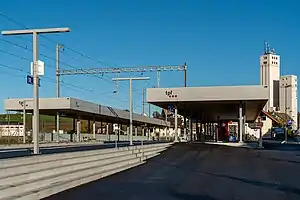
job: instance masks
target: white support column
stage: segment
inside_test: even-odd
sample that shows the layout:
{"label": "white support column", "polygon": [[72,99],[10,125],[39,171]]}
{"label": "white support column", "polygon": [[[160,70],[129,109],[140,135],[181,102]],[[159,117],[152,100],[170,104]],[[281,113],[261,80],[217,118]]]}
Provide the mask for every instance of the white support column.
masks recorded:
{"label": "white support column", "polygon": [[[142,127],[142,128],[141,132],[142,130],[141,135],[142,135],[141,140],[142,149],[143,149],[144,137],[144,127]],[[142,157],[143,159],[143,154]]]}
{"label": "white support column", "polygon": [[96,123],[94,119],[93,124],[92,130],[93,128],[92,132],[93,130],[93,139],[96,139]]}
{"label": "white support column", "polygon": [[[262,135],[262,129],[260,126],[259,131],[259,148],[263,148],[263,144]],[[261,119],[259,116],[258,121],[260,123],[261,123]]]}
{"label": "white support column", "polygon": [[147,140],[150,140],[151,129],[149,128],[147,128]]}
{"label": "white support column", "polygon": [[167,141],[168,140],[167,127],[164,128],[165,133],[165,137]]}
{"label": "white support column", "polygon": [[178,115],[177,117],[178,113],[178,110],[176,106],[175,111],[175,142],[178,142]]}
{"label": "white support column", "polygon": [[81,122],[78,118],[77,121],[77,128],[76,126],[77,134],[77,142],[80,142],[81,141],[80,137],[81,127]]}
{"label": "white support column", "polygon": [[222,127],[222,124],[220,122],[220,116],[217,116],[217,121],[216,134],[216,142],[220,141],[219,140],[218,136],[219,134],[219,129],[221,125]]}
{"label": "white support column", "polygon": [[216,132],[215,135],[216,133],[215,137],[217,143],[218,141],[219,127],[220,125],[219,120],[216,126]]}
{"label": "white support column", "polygon": [[153,128],[149,128],[148,135],[148,140],[151,140],[152,133],[151,130]]}
{"label": "white support column", "polygon": [[244,113],[243,118],[243,135],[247,134],[246,133],[246,116]]}
{"label": "white support column", "polygon": [[129,127],[127,127],[126,134],[127,132],[128,142],[130,139]]}
{"label": "white support column", "polygon": [[138,130],[136,126],[135,128],[135,136],[139,135],[138,134]]}
{"label": "white support column", "polygon": [[192,133],[193,135],[192,130],[192,120],[193,119],[189,118],[189,134],[191,142],[192,140]]}
{"label": "white support column", "polygon": [[106,127],[106,132],[107,140],[109,140],[109,126],[107,122]]}
{"label": "white support column", "polygon": [[183,129],[184,135],[184,139],[187,139],[187,126],[186,119],[187,121],[186,114],[184,114],[184,125]]}
{"label": "white support column", "polygon": [[239,142],[242,143],[243,143],[243,106],[241,102],[239,105],[239,139],[240,137]]}

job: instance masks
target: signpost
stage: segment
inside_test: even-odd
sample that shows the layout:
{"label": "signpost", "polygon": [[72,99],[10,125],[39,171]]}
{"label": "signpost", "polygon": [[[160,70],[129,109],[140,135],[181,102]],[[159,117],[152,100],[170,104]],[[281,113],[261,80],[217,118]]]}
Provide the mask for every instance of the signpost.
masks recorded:
{"label": "signpost", "polygon": [[[34,84],[34,80],[33,76],[29,75],[28,74],[26,79],[27,83],[28,84],[33,85]],[[40,88],[40,77],[38,80],[38,85]]]}
{"label": "signpost", "polygon": [[[38,75],[41,76],[45,75],[44,74],[44,62],[43,62],[39,60],[37,62],[38,71]],[[33,77],[33,62],[31,62],[31,74]]]}
{"label": "signpost", "polygon": [[38,36],[39,34],[67,32],[71,31],[70,30],[69,28],[47,28],[43,29],[30,29],[16,30],[2,31],[1,34],[4,35],[25,35],[29,34],[33,36],[33,69],[32,76],[34,80],[33,81],[33,118],[32,120],[33,124],[32,128],[34,149],[34,154],[39,154],[39,118],[39,74],[43,72],[42,71],[37,69],[39,69],[39,63],[41,66],[41,62],[38,61]]}
{"label": "signpost", "polygon": [[29,75],[27,75],[27,84],[29,84],[33,85],[33,76]]}
{"label": "signpost", "polygon": [[260,116],[258,119],[258,122],[256,122],[256,126],[258,130],[259,128],[259,148],[263,148],[262,136],[262,132],[263,122],[262,123]]}

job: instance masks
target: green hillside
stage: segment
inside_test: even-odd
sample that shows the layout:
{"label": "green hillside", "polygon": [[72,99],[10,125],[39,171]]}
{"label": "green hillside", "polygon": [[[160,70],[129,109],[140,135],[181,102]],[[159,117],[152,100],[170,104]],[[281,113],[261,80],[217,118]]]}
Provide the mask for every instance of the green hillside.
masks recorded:
{"label": "green hillside", "polygon": [[[53,116],[44,115],[40,115],[40,130],[43,132],[51,132],[56,129],[55,128],[55,117]],[[8,121],[12,124],[23,123],[23,115],[22,113],[20,113],[15,114],[9,114],[11,115],[5,114],[0,114],[0,123],[8,123]],[[61,117],[60,120],[60,126],[61,130],[67,131],[71,131],[73,128],[73,121],[71,118],[67,118]],[[27,113],[26,118],[26,129],[28,130],[32,129],[32,115]],[[87,122],[82,121],[82,131],[86,131],[87,129]]]}

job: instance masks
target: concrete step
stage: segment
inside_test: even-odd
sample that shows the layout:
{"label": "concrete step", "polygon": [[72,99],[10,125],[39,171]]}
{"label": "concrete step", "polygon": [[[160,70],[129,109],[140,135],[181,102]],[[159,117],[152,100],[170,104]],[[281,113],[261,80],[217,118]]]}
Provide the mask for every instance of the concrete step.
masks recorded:
{"label": "concrete step", "polygon": [[8,188],[12,186],[17,186],[22,184],[26,184],[32,182],[37,181],[40,179],[44,179],[63,175],[68,173],[80,171],[98,166],[104,166],[108,164],[116,162],[129,160],[137,157],[133,154],[128,154],[130,155],[122,155],[120,156],[107,159],[102,159],[90,161],[83,163],[57,167],[51,169],[43,170],[37,172],[27,173],[19,175],[11,176],[7,178],[1,179],[0,188],[1,189]]}
{"label": "concrete step", "polygon": [[[42,170],[51,169],[58,166],[67,165],[82,163],[94,160],[97,160],[101,158],[110,158],[114,156],[121,155],[126,155],[130,153],[129,149],[134,149],[130,151],[134,152],[133,153],[141,151],[141,148],[136,148],[132,147],[128,148],[122,148],[106,150],[97,150],[85,152],[79,152],[70,153],[66,155],[62,156],[61,154],[57,154],[57,156],[49,155],[41,155],[40,158],[37,156],[33,158],[29,157],[20,159],[11,159],[12,163],[5,161],[5,165],[11,167],[0,168],[0,179],[6,178],[15,175],[27,173],[36,172]],[[146,150],[160,147],[164,147],[167,145],[150,145],[142,147]],[[20,161],[19,163],[16,161]],[[30,160],[33,159],[34,161]]]}
{"label": "concrete step", "polygon": [[[0,160],[0,169],[25,165],[29,165],[34,163],[38,163],[66,159],[79,157],[92,155],[94,154],[98,154],[100,150],[101,150],[102,153],[109,153],[118,151],[118,149],[116,148],[111,148],[107,149],[102,149],[88,151],[82,151],[63,153],[43,155],[36,155],[18,158],[12,158]],[[120,149],[129,150],[134,148],[132,147],[121,147],[123,148],[118,148]]]}
{"label": "concrete step", "polygon": [[[99,153],[100,149],[99,150],[81,151],[65,153],[54,154],[48,155],[41,155],[33,156],[18,158],[14,158],[4,159],[0,160],[0,170],[2,169],[6,169],[12,167],[28,165],[35,163],[39,163],[51,161],[61,160],[65,160],[71,158],[81,157],[85,156],[94,155]],[[121,150],[132,150],[139,149],[142,147],[140,146],[132,146],[128,147],[113,148],[105,149],[101,149],[101,153],[110,153],[115,152]],[[163,146],[167,146],[171,144],[169,143],[164,143],[162,144],[155,144],[143,145],[143,148],[149,148]]]}
{"label": "concrete step", "polygon": [[[94,166],[94,167],[78,171],[71,171],[63,175],[50,177],[33,182],[25,183],[21,185],[13,186],[4,190],[0,190],[0,200],[17,199],[30,199],[30,200],[43,198],[62,191],[88,182],[93,181],[112,174],[125,170],[144,163],[140,157],[142,153],[139,153],[136,158],[129,159],[122,161],[120,161],[103,166]],[[162,151],[160,150],[155,150],[144,152],[145,160],[160,154],[156,151]]]}
{"label": "concrete step", "polygon": [[[130,151],[124,151],[116,153],[110,157],[103,158],[102,155],[96,156],[91,159],[86,159],[85,161],[77,160],[76,158],[77,164],[76,162],[68,163],[69,164],[61,163],[54,163],[58,165],[53,165],[49,168],[46,168],[34,171],[14,174],[9,176],[5,178],[1,178],[0,189],[8,188],[12,185],[19,185],[24,184],[48,177],[59,176],[74,171],[83,170],[89,167],[97,166],[101,166],[116,162],[134,158],[138,157],[142,157],[142,152],[133,153]],[[152,153],[153,151],[158,152],[164,150],[164,147],[160,147],[155,149],[146,149],[144,152],[144,156],[148,155],[148,153]],[[41,164],[45,168],[44,163]],[[40,168],[37,165],[36,168]]]}
{"label": "concrete step", "polygon": [[50,187],[54,184],[58,184],[63,183],[70,180],[79,179],[85,177],[90,176],[96,173],[101,173],[128,165],[132,164],[136,164],[140,162],[140,158],[134,158],[132,159],[114,163],[108,165],[100,166],[94,166],[94,165],[90,168],[82,169],[78,171],[72,171],[71,173],[67,173],[57,176],[49,177],[32,182],[22,183],[22,185],[12,185],[8,188],[0,190],[0,199],[6,198],[10,198],[9,197],[13,199],[16,195],[21,196],[23,196],[34,192],[44,188]]}
{"label": "concrete step", "polygon": [[[145,162],[143,161],[157,155],[158,155],[172,144],[170,143],[163,143],[165,144],[144,145],[143,147],[139,146],[124,147],[116,149],[95,150],[94,151],[67,153],[63,158],[61,154],[57,154],[59,160],[55,160],[55,155],[49,155],[35,156],[34,161],[30,160],[34,157],[24,158],[20,160],[16,159],[12,159],[12,163],[6,162],[3,166],[11,166],[7,169],[0,169],[0,174],[2,174],[2,178],[0,178],[0,200],[5,199],[37,199],[45,197],[56,193],[100,178],[135,166]],[[23,167],[20,163],[26,164]],[[7,176],[4,171],[6,170]]]}
{"label": "concrete step", "polygon": [[88,154],[84,154],[80,156],[70,157],[64,158],[66,159],[49,160],[42,162],[31,163],[26,165],[20,165],[3,169],[0,169],[0,179],[4,179],[4,178],[21,174],[36,172],[43,170],[52,169],[55,167],[64,166],[88,162],[95,160],[99,160],[119,156],[132,154],[132,151],[120,149],[119,151],[105,152],[99,151],[91,152]]}
{"label": "concrete step", "polygon": [[74,179],[59,183],[52,184],[51,187],[47,187],[47,186],[28,193],[21,196],[13,196],[0,200],[13,200],[11,199],[18,200],[39,200],[52,195],[78,186],[87,183],[106,177],[120,172],[140,165],[146,162],[138,162],[136,163],[130,164],[115,168],[111,170],[104,171],[101,173],[97,173],[91,174],[88,176],[83,176],[79,178]]}

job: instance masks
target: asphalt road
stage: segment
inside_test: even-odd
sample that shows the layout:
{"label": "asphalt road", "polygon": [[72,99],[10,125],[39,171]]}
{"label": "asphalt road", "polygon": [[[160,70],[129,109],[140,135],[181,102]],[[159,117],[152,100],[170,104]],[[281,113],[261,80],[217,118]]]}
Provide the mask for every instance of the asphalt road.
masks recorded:
{"label": "asphalt road", "polygon": [[[114,142],[109,142],[111,143],[99,144],[92,144],[78,145],[74,144],[74,146],[65,146],[45,147],[41,147],[40,150],[41,154],[48,154],[63,153],[79,151],[83,151],[101,149],[112,148],[116,147]],[[33,148],[23,148],[5,149],[1,149],[0,147],[0,160],[3,159],[21,157],[27,156],[31,156],[33,152]],[[118,142],[118,147],[122,147],[129,146],[129,142],[120,142],[119,144]],[[157,142],[153,141],[144,141],[144,144],[158,143]],[[138,141],[133,143],[135,145],[139,145],[142,143]]]}
{"label": "asphalt road", "polygon": [[150,160],[145,164],[140,166],[112,176],[65,191],[44,199],[47,200],[80,200],[84,199],[95,200],[103,199],[108,200],[215,200],[254,200],[259,199],[264,200],[268,199],[273,200],[300,200],[300,175],[299,171],[300,165],[300,149],[290,151],[286,150],[262,149],[262,150],[200,144],[178,144],[173,146],[159,156]]}

